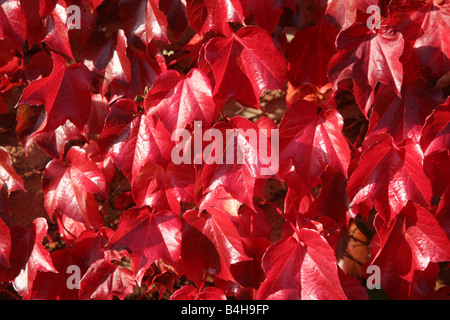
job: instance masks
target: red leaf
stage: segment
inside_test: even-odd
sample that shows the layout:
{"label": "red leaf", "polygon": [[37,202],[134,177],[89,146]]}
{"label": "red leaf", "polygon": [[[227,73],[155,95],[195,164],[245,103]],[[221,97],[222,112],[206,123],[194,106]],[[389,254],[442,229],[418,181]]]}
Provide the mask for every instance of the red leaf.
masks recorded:
{"label": "red leaf", "polygon": [[163,12],[158,8],[159,0],[119,0],[119,10],[125,31],[132,44],[139,46],[140,41],[147,46],[153,39],[168,42],[167,31],[167,19]]}
{"label": "red leaf", "polygon": [[241,4],[238,0],[187,0],[186,3],[187,18],[190,25],[198,34],[203,34],[211,30],[221,33],[228,36],[231,32],[231,29],[227,22],[231,22],[244,24],[243,10]]}
{"label": "red leaf", "polygon": [[10,267],[9,260],[10,255],[11,251],[11,236],[10,231],[8,227],[2,219],[0,219],[0,264],[6,267]]}
{"label": "red leaf", "polygon": [[93,263],[80,281],[80,289],[79,291],[80,299],[87,300],[111,300],[114,295],[123,300],[126,295],[133,292],[133,285],[134,283],[132,271],[127,269],[118,267],[116,263],[111,263],[109,259],[101,259]]}
{"label": "red leaf", "polygon": [[388,89],[385,85],[380,85],[375,98],[373,111],[370,117],[369,122],[368,136],[382,133],[389,132],[397,143],[401,142],[403,139],[410,138],[418,143],[422,133],[422,128],[426,118],[441,101],[441,95],[439,91],[429,91],[421,86],[410,85],[405,83],[402,89],[401,98]]}
{"label": "red leaf", "polygon": [[148,115],[155,115],[162,121],[169,132],[172,132],[177,129],[184,129],[186,125],[195,120],[204,121],[204,124],[210,125],[217,113],[212,96],[212,87],[208,78],[201,70],[193,68],[186,76],[180,74],[174,70],[170,70],[160,74],[153,85],[152,89],[147,93],[144,103],[145,109]]}
{"label": "red leaf", "polygon": [[445,151],[450,149],[450,99],[447,99],[446,105],[442,105],[435,109],[433,112],[426,120],[425,126],[423,128],[420,143],[425,156],[427,156],[435,152]]}
{"label": "red leaf", "polygon": [[21,176],[17,174],[12,164],[11,158],[8,152],[4,148],[0,146],[0,210],[5,212],[9,212],[7,204],[8,197],[12,191],[21,190],[25,191],[24,185]]}
{"label": "red leaf", "polygon": [[148,205],[154,208],[158,211],[165,210],[170,210],[176,214],[180,213],[180,201],[189,202],[194,202],[194,188],[195,176],[194,167],[190,165],[179,165],[169,164],[166,169],[158,165],[152,163],[148,163],[142,167],[133,181],[132,186],[133,198],[138,206]]}
{"label": "red leaf", "polygon": [[63,157],[66,143],[71,139],[76,140],[88,141],[84,132],[81,132],[73,123],[68,120],[62,125],[53,130],[49,131],[46,130],[38,131],[46,117],[45,109],[44,106],[38,106],[22,105],[18,107],[17,118],[17,124],[16,131],[21,142],[27,150],[35,142],[40,147],[49,155],[55,159],[61,160]]}
{"label": "red leaf", "polygon": [[131,65],[126,53],[127,45],[127,41],[123,31],[121,30],[118,31],[115,39],[108,39],[103,30],[94,30],[90,35],[83,46],[82,59],[87,67],[93,72],[97,87],[103,96],[110,91],[112,98],[116,95],[122,95],[126,93],[131,77]]}
{"label": "red leaf", "polygon": [[[308,216],[314,219],[319,216],[325,216],[330,217],[342,225],[348,225],[351,217],[349,213],[349,200],[346,192],[347,184],[347,180],[343,174],[330,167],[321,175],[321,189],[319,194],[308,209]],[[333,202],[329,200],[333,198]]]}
{"label": "red leaf", "polygon": [[296,2],[293,0],[275,0],[277,1],[269,0],[262,1],[252,0],[245,0],[241,1],[245,16],[253,15],[258,26],[259,26],[265,29],[270,33],[272,33],[278,23],[283,12],[283,8],[287,7],[291,8],[295,13],[296,9]]}
{"label": "red leaf", "polygon": [[71,257],[75,260],[76,264],[80,269],[82,274],[84,274],[94,262],[109,257],[109,251],[105,249],[107,245],[115,232],[113,230],[105,227],[102,227],[97,230],[87,230],[83,232],[78,236],[71,249]]}
{"label": "red leaf", "polygon": [[0,11],[0,39],[9,39],[14,45],[17,50],[22,53],[23,51],[23,44],[27,37],[27,20],[23,9],[20,0],[5,0],[1,2]]}
{"label": "red leaf", "polygon": [[341,31],[337,37],[336,44],[338,52],[332,58],[329,63],[328,70],[328,75],[334,91],[337,91],[339,81],[349,78],[353,78],[355,97],[358,105],[366,117],[373,103],[376,84],[380,82],[386,85],[390,88],[399,96],[401,96],[401,90],[403,74],[403,68],[399,59],[403,51],[404,41],[401,33],[395,31],[391,28],[382,25],[380,29],[368,29],[365,23],[354,23]]}
{"label": "red leaf", "polygon": [[40,123],[38,128],[34,128],[34,132],[31,137],[36,134],[44,132],[50,132],[65,124],[68,119],[71,122],[81,131],[89,118],[90,113],[91,97],[89,89],[91,76],[89,70],[83,65],[79,63],[71,65],[67,67],[64,58],[58,54],[52,53],[54,63],[53,72],[47,77],[36,80],[26,87],[17,105],[29,104],[32,105],[45,105],[45,119]]}
{"label": "red leaf", "polygon": [[25,299],[29,299],[32,293],[33,283],[38,271],[47,272],[57,272],[53,265],[49,252],[43,247],[42,242],[46,235],[48,227],[45,218],[36,218],[33,222],[30,230],[21,241],[21,246],[25,246],[30,251],[26,264],[22,267],[19,275],[14,279],[13,284],[16,291]]}
{"label": "red leaf", "polygon": [[450,27],[450,23],[448,17],[450,13],[450,3],[447,1],[441,1],[438,5],[438,1],[425,1],[405,2],[396,0],[389,4],[390,17],[388,23],[392,25],[403,34],[405,41],[405,49],[402,58],[405,65],[405,80],[411,83],[422,76],[426,68],[430,70],[433,78],[438,79],[448,71],[450,67],[450,40],[447,35],[447,31]]}
{"label": "red leaf", "polygon": [[176,37],[180,36],[185,29],[186,29],[188,24],[187,20],[186,5],[186,1],[170,0],[161,0],[159,4],[159,8],[163,11],[167,18],[170,30],[174,33]]}
{"label": "red leaf", "polygon": [[339,280],[336,260],[334,252],[323,237],[318,232],[307,229],[301,229],[298,233],[299,241],[293,236],[280,240],[269,247],[263,258],[263,267],[266,273],[266,279],[261,285],[258,291],[257,299],[280,300],[295,300],[299,299],[308,300],[312,299],[327,300],[340,300],[347,299],[343,291]]}
{"label": "red leaf", "polygon": [[226,300],[226,296],[224,292],[220,289],[215,287],[211,287],[205,288],[199,293],[198,289],[191,285],[185,285],[179,289],[171,295],[170,300]]}
{"label": "red leaf", "polygon": [[135,278],[139,285],[146,271],[156,260],[161,259],[172,265],[179,261],[181,246],[181,222],[177,216],[169,211],[162,211],[154,214],[149,207],[135,207],[124,212],[116,231],[110,241],[108,248],[112,250],[121,250],[125,249],[129,250],[131,254],[131,258],[135,272]]}
{"label": "red leaf", "polygon": [[259,98],[265,89],[280,89],[285,90],[286,74],[286,66],[285,61],[281,54],[277,51],[269,35],[265,30],[252,26],[241,28],[236,34],[232,34],[230,38],[221,38],[217,37],[210,40],[205,47],[205,59],[211,65],[215,80],[214,99],[222,103],[229,99],[227,98],[233,97],[245,105],[251,107],[255,107],[259,105]]}
{"label": "red leaf", "polygon": [[137,107],[133,100],[126,99],[121,99],[111,105],[110,110],[106,118],[103,131],[99,138],[98,143],[101,150],[107,151],[121,171],[122,170],[131,183],[142,167],[147,163],[157,164],[165,168],[170,161],[172,150],[175,144],[171,140],[171,136],[162,123],[156,117],[137,114]]}
{"label": "red leaf", "polygon": [[[231,118],[229,123],[220,122],[215,124],[212,128],[219,130],[222,134],[222,138],[221,150],[215,150],[216,146],[214,144],[214,155],[208,154],[202,174],[202,182],[204,187],[203,194],[210,192],[220,186],[227,192],[237,200],[253,209],[253,192],[256,178],[265,178],[263,169],[267,169],[271,173],[272,168],[262,162],[259,141],[268,137],[260,133],[258,128],[255,124],[240,116]],[[278,159],[274,159],[276,155],[272,153],[272,157],[270,165],[278,164]],[[245,132],[255,133],[256,141],[252,140],[251,134],[246,138]],[[267,150],[271,150],[276,153],[271,144],[267,140]],[[221,159],[222,163],[216,163],[220,161],[210,161],[218,155]],[[228,131],[236,135],[236,139],[225,132]],[[227,155],[233,155],[233,160],[229,160]],[[222,154],[216,153],[221,151]],[[242,156],[238,156],[241,152]]]}
{"label": "red leaf", "polygon": [[[167,70],[166,64],[164,59],[159,51],[155,50],[153,51],[148,49],[148,53],[141,50],[134,51],[130,54],[131,68],[131,72],[132,76],[130,82],[130,98],[133,98],[137,95],[143,95],[147,87],[150,88],[152,87],[156,79],[158,74],[162,72]],[[148,48],[152,47],[150,45]]]}
{"label": "red leaf", "polygon": [[296,172],[307,185],[313,187],[314,182],[325,170],[329,165],[342,173],[346,178],[348,168],[350,161],[350,150],[347,142],[341,131],[344,121],[336,109],[329,109],[321,114],[317,114],[317,107],[314,103],[303,100],[299,100],[291,106],[285,114],[280,124],[280,161],[286,161],[292,159]]}
{"label": "red leaf", "polygon": [[183,218],[184,222],[183,226],[183,230],[181,254],[181,271],[198,286],[199,286],[203,278],[203,269],[221,279],[235,281],[233,276],[230,271],[231,265],[243,261],[251,259],[245,253],[239,233],[227,214],[211,207],[207,212],[199,214],[197,211],[191,210],[184,213]]}
{"label": "red leaf", "polygon": [[382,267],[388,267],[392,269],[392,272],[409,282],[413,282],[414,271],[426,269],[430,262],[437,262],[448,261],[450,258],[450,241],[434,216],[426,209],[416,204],[409,202],[389,227],[380,216],[375,218],[374,225],[380,240],[380,247],[377,253],[373,253],[373,257],[370,263]]}
{"label": "red leaf", "polygon": [[71,274],[67,272],[68,267],[72,265],[76,265],[76,261],[73,260],[70,255],[70,249],[60,249],[62,250],[53,251],[50,255],[57,273],[51,272],[39,272],[37,275],[33,284],[33,291],[31,299],[36,300],[78,300],[78,290],[74,288],[70,290],[67,285],[67,281],[71,275]]}
{"label": "red leaf", "polygon": [[326,6],[325,15],[329,17],[331,21],[341,28],[345,28],[356,21],[357,13],[358,10],[365,12],[370,5],[378,5],[379,0],[355,0],[351,1],[341,0],[328,0]]}
{"label": "red leaf", "polygon": [[101,224],[97,203],[92,193],[105,195],[106,182],[103,173],[92,160],[87,157],[86,151],[78,147],[72,147],[67,154],[67,159],[69,166],[58,160],[54,160],[49,163],[44,171],[42,182],[42,187],[44,194],[44,204],[48,214],[52,216],[55,211],[89,227],[97,227]]}
{"label": "red leaf", "polygon": [[339,31],[334,27],[329,25],[321,25],[319,26],[310,26],[300,30],[296,33],[294,38],[290,43],[288,49],[288,80],[295,86],[300,86],[304,84],[314,84],[321,87],[329,83],[328,76],[328,64],[333,55],[336,54],[335,41]]}
{"label": "red leaf", "polygon": [[44,27],[45,37],[41,40],[44,42],[52,49],[59,53],[63,54],[70,58],[71,60],[75,60],[74,56],[73,56],[68,33],[68,26],[66,25],[67,17],[67,9],[60,4],[56,4],[52,12],[48,16],[45,20]]}
{"label": "red leaf", "polygon": [[389,135],[376,136],[377,140],[363,153],[359,165],[350,178],[347,188],[348,195],[351,200],[351,206],[361,203],[368,199],[372,202],[378,212],[388,225],[391,223],[406,204],[409,199],[429,207],[432,194],[430,181],[423,172],[423,155],[419,145],[410,140],[407,140],[397,146]]}

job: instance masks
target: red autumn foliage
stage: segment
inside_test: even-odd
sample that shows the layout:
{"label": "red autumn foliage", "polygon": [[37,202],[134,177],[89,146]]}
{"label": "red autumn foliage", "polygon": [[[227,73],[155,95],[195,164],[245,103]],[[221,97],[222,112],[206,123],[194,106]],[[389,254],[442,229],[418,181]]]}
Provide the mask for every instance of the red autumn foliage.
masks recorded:
{"label": "red autumn foliage", "polygon": [[[26,152],[38,148],[49,157],[44,166],[33,168],[40,176],[41,207],[48,217],[32,217],[33,202],[26,213],[34,221],[26,226],[15,223],[12,196],[27,194],[28,173],[17,169],[17,155],[5,142],[0,148],[0,298],[45,299],[124,299],[143,298],[176,300],[241,299],[367,299],[374,296],[369,285],[369,267],[378,266],[382,294],[391,299],[448,299],[449,284],[444,275],[450,261],[450,81],[450,0],[267,1],[236,0],[0,0],[0,117],[15,116],[14,131],[2,130],[17,139]],[[194,139],[211,128],[221,133],[240,129],[233,155],[242,150],[243,161],[235,163],[214,162],[204,156],[209,146]],[[271,128],[269,136],[257,135],[272,147],[274,133],[279,139],[279,169],[271,175],[263,174],[268,164],[258,158],[262,148],[251,144],[241,132]],[[201,149],[203,161],[188,153],[189,163],[178,164],[173,158],[173,132],[182,129],[189,134],[187,145]],[[75,286],[70,286],[73,267],[80,272]],[[215,153],[229,150],[225,141]],[[368,11],[368,6],[378,6],[379,11]],[[367,23],[376,18],[379,24]]]}

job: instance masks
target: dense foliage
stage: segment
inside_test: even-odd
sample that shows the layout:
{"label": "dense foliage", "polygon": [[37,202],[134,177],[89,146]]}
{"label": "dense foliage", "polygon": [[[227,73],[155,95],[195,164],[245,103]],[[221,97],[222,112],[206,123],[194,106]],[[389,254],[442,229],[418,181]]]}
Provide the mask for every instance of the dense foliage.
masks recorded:
{"label": "dense foliage", "polygon": [[[450,98],[450,2],[446,0],[356,0],[307,0],[0,0],[0,112],[16,119],[14,134],[26,150],[37,147],[49,156],[44,168],[38,168],[46,217],[35,217],[28,226],[9,223],[11,193],[25,194],[25,176],[17,173],[14,156],[5,144],[0,151],[0,292],[25,299],[109,299],[115,298],[218,299],[369,299],[377,289],[368,288],[369,266],[378,266],[382,295],[391,299],[438,299],[450,297],[447,283],[441,277],[450,262]],[[200,143],[194,139],[210,130],[239,132],[231,152],[243,155],[243,162],[207,161],[212,154],[204,135]],[[259,158],[261,151],[239,129],[272,134],[256,136],[267,144],[279,161],[276,172],[265,174],[268,164]],[[188,132],[184,146],[192,146],[186,163],[174,161],[174,131]],[[359,258],[351,254],[362,248]],[[203,159],[196,158],[198,149]]]}

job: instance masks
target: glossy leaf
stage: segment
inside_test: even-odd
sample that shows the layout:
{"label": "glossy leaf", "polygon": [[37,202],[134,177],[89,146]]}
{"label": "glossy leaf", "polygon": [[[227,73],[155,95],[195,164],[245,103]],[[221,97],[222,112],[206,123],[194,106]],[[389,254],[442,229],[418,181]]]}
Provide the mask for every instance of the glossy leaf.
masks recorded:
{"label": "glossy leaf", "polygon": [[408,140],[397,146],[389,135],[382,135],[363,153],[359,165],[349,180],[347,188],[348,195],[351,200],[350,206],[358,205],[366,200],[370,200],[379,214],[389,226],[406,204],[409,199],[428,207],[431,199],[431,185],[423,170],[423,155],[419,145],[410,140]]}
{"label": "glossy leaf", "polygon": [[256,108],[259,104],[259,98],[265,89],[285,89],[286,73],[286,68],[283,57],[276,49],[268,33],[260,28],[251,26],[240,29],[237,33],[227,38],[218,37],[211,39],[205,47],[205,59],[211,66],[215,80],[214,98],[221,103],[225,102],[228,98],[233,97],[245,105]]}
{"label": "glossy leaf", "polygon": [[[305,300],[341,300],[346,298],[339,281],[336,262],[333,250],[329,246],[324,238],[314,231],[306,229],[301,229],[298,233],[299,240],[292,236],[274,243],[267,251],[263,259],[263,267],[266,272],[266,279],[259,288],[257,298],[259,299],[282,300],[304,299]],[[311,277],[312,273],[316,276]]]}

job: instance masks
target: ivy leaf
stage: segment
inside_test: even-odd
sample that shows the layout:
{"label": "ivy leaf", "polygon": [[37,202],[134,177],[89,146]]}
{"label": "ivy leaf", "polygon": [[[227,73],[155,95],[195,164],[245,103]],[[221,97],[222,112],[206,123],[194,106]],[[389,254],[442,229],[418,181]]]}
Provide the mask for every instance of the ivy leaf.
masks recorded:
{"label": "ivy leaf", "polygon": [[103,173],[92,160],[88,158],[86,151],[78,147],[72,147],[67,154],[67,158],[68,165],[58,160],[54,160],[49,163],[44,171],[42,179],[42,187],[44,195],[44,204],[47,212],[51,217],[55,211],[89,227],[98,227],[101,223],[97,203],[93,194],[105,195],[106,189],[106,181]]}
{"label": "ivy leaf", "polygon": [[295,86],[300,86],[304,84],[313,84],[322,87],[329,83],[328,76],[328,64],[333,55],[336,53],[335,41],[339,31],[333,26],[324,24],[319,26],[309,26],[298,31],[290,43],[288,49],[288,80]]}
{"label": "ivy leaf", "polygon": [[404,84],[402,89],[402,98],[399,97],[382,84],[379,87],[375,98],[373,110],[369,120],[368,136],[386,132],[389,132],[397,143],[401,142],[403,139],[410,138],[416,142],[419,142],[422,132],[422,128],[428,115],[442,102],[440,91],[427,91],[424,86]]}
{"label": "ivy leaf", "polygon": [[57,272],[53,265],[49,252],[43,247],[42,242],[47,233],[48,226],[47,221],[43,218],[36,218],[33,223],[30,229],[21,240],[20,246],[26,251],[30,252],[27,258],[27,262],[21,268],[19,275],[14,279],[13,284],[16,291],[25,299],[29,299],[32,293],[33,283],[38,271],[47,272]]}
{"label": "ivy leaf", "polygon": [[183,224],[180,268],[197,286],[201,283],[203,276],[203,269],[215,275],[221,279],[235,281],[230,269],[231,265],[242,261],[246,261],[250,259],[245,253],[239,233],[227,214],[214,208],[210,208],[202,214],[194,210],[190,210],[184,213],[183,218]]}
{"label": "ivy leaf", "polygon": [[270,33],[272,33],[279,21],[285,7],[289,8],[295,12],[296,10],[296,2],[292,0],[278,0],[274,1],[270,0],[261,1],[251,0],[243,0],[241,2],[244,14],[247,18],[252,13],[258,26],[262,27]]}
{"label": "ivy leaf", "polygon": [[9,196],[12,191],[21,190],[25,191],[24,185],[21,176],[17,174],[12,164],[11,158],[8,152],[4,148],[0,146],[0,209],[4,212],[9,212],[7,202]]}
{"label": "ivy leaf", "polygon": [[37,122],[30,136],[30,138],[39,133],[47,133],[55,130],[60,126],[64,125],[68,119],[76,128],[82,131],[89,118],[91,102],[91,95],[89,90],[91,77],[89,70],[82,64],[78,63],[67,66],[64,58],[60,54],[52,53],[54,64],[52,73],[47,77],[33,81],[25,89],[17,105],[45,105],[45,118]]}
{"label": "ivy leaf", "polygon": [[336,109],[329,109],[317,115],[317,107],[314,103],[304,100],[299,100],[292,105],[285,114],[280,124],[280,161],[292,160],[296,172],[305,183],[312,187],[315,181],[325,170],[329,165],[342,173],[346,178],[348,168],[350,161],[350,150],[347,142],[341,131],[344,121]]}
{"label": "ivy leaf", "polygon": [[167,35],[167,19],[163,12],[158,8],[159,0],[119,0],[119,9],[125,32],[129,38],[131,43],[138,47],[140,42],[146,45],[148,45],[153,39],[162,41],[169,42]]}
{"label": "ivy leaf", "polygon": [[241,28],[236,34],[233,34],[228,38],[217,37],[210,40],[206,45],[204,49],[205,53],[205,59],[211,66],[215,80],[214,99],[222,103],[226,102],[228,98],[233,97],[246,106],[255,107],[259,106],[259,98],[265,89],[278,89],[285,90],[286,74],[286,65],[282,56],[276,49],[270,36],[266,31],[258,27],[252,26]]}
{"label": "ivy leaf", "polygon": [[384,221],[380,216],[376,217],[374,223],[380,243],[380,247],[377,253],[374,254],[370,264],[378,265],[382,268],[390,268],[393,272],[407,281],[412,282],[414,277],[415,270],[425,270],[431,262],[449,261],[450,257],[450,241],[447,235],[433,215],[428,210],[413,202],[409,202],[389,226]]}
{"label": "ivy leaf", "polygon": [[23,45],[28,35],[27,30],[27,20],[23,9],[20,0],[5,0],[1,1],[0,10],[0,39],[9,39],[14,45],[17,50],[22,53],[23,51]]}
{"label": "ivy leaf", "polygon": [[116,263],[112,263],[109,259],[101,259],[94,262],[89,268],[81,280],[79,293],[80,299],[87,300],[112,300],[113,295],[118,297],[123,300],[125,296],[133,292],[133,285],[134,283],[132,271],[124,268],[118,267]]}
{"label": "ivy leaf", "polygon": [[111,250],[126,250],[130,252],[137,283],[140,285],[145,272],[156,260],[161,259],[172,265],[176,264],[180,257],[181,243],[181,221],[176,215],[169,211],[162,211],[155,213],[148,207],[135,207],[124,212],[115,233],[110,240],[108,247]]}
{"label": "ivy leaf", "polygon": [[0,264],[6,267],[10,267],[9,260],[10,255],[11,251],[11,236],[10,231],[8,227],[5,222],[1,219],[0,220]]}
{"label": "ivy leaf", "polygon": [[239,0],[186,0],[186,6],[187,18],[190,26],[199,34],[203,34],[211,30],[227,35],[231,34],[231,29],[227,22],[231,22],[244,24],[243,10]]}
{"label": "ivy leaf", "polygon": [[212,87],[206,74],[199,69],[194,68],[185,76],[180,74],[174,70],[170,70],[160,74],[153,85],[151,90],[147,94],[145,98],[144,104],[147,114],[156,116],[162,121],[169,132],[173,132],[177,129],[184,129],[186,125],[195,120],[203,121],[204,125],[210,125],[216,116],[216,111],[215,104],[212,97]]}
{"label": "ivy leaf", "polygon": [[354,92],[357,103],[364,115],[367,116],[373,102],[377,83],[380,82],[388,86],[396,94],[401,98],[401,92],[403,77],[403,69],[402,64],[399,59],[403,51],[404,41],[401,33],[388,26],[381,25],[380,29],[368,29],[365,23],[355,23],[342,30],[339,34],[336,40],[337,52],[330,60],[328,68],[328,75],[334,91],[338,90],[338,82],[347,78],[352,78],[354,82]]}
{"label": "ivy leaf", "polygon": [[384,134],[373,138],[372,143],[362,155],[359,165],[350,177],[347,188],[347,192],[351,201],[350,206],[357,205],[369,199],[384,221],[389,225],[395,218],[406,204],[409,199],[425,206],[429,207],[432,195],[430,181],[425,174],[423,170],[423,154],[418,144],[410,140],[406,140],[400,144],[395,144],[391,136]]}
{"label": "ivy leaf", "polygon": [[450,99],[447,99],[446,103],[436,108],[433,112],[426,120],[425,126],[423,128],[421,137],[420,141],[425,157],[435,152],[445,151],[450,149]]}
{"label": "ivy leaf", "polygon": [[302,229],[297,232],[298,239],[293,236],[278,241],[268,248],[263,258],[262,264],[266,274],[266,279],[261,285],[258,291],[257,299],[278,300],[345,300],[347,299],[341,286],[338,275],[335,253],[325,240],[318,232],[308,229]]}

